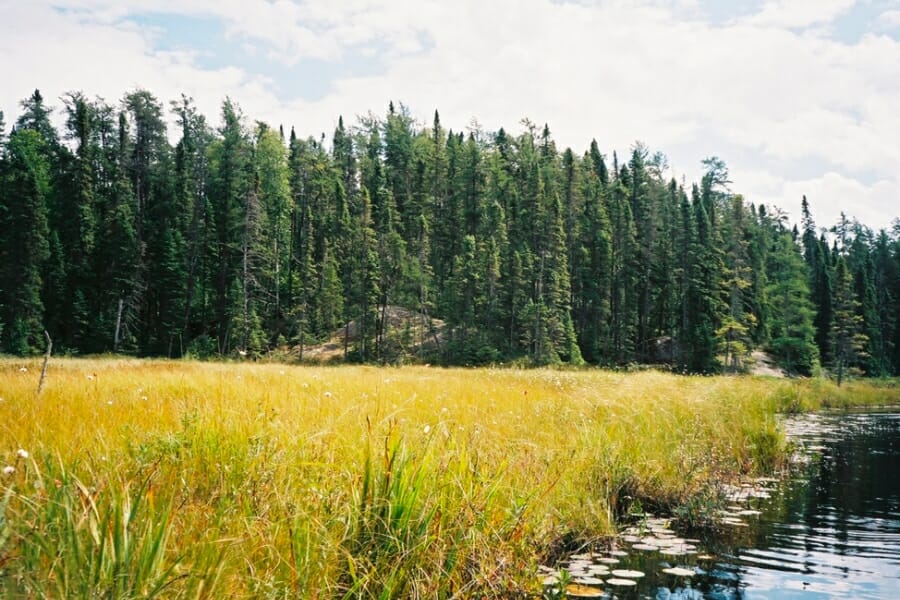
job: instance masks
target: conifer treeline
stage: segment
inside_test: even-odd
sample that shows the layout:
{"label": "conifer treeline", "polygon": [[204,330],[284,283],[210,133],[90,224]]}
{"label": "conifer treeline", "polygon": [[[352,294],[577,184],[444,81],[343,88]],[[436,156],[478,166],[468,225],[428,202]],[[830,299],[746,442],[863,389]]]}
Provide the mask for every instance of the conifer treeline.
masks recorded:
{"label": "conifer treeline", "polygon": [[[705,161],[706,175],[689,189],[664,178],[665,158],[637,144],[626,161],[602,155],[595,141],[584,155],[558,150],[548,130],[525,122],[522,134],[447,131],[436,114],[431,128],[419,128],[404,108],[391,105],[384,119],[369,116],[350,128],[340,121],[329,146],[256,123],[251,127],[232,100],[223,102],[220,127],[213,128],[188,97],[170,103],[181,133],[174,148],[167,139],[165,108],[151,93],[139,89],[115,106],[75,91],[62,99],[66,123],[61,137],[39,92],[22,101],[22,112],[7,136],[0,118],[0,342],[3,351],[24,355],[40,350],[46,328],[58,347],[83,354],[109,351],[168,356],[262,352],[287,345],[302,348],[347,329],[346,357],[364,362],[404,359],[403,332],[391,331],[390,306],[402,306],[420,316],[430,337],[431,360],[468,364],[513,360],[619,365],[634,362],[668,363],[681,371],[706,372],[739,366],[752,348],[768,349],[790,371],[810,374],[820,363],[843,375],[850,368],[879,376],[900,373],[900,227],[876,233],[844,218],[827,238],[815,225],[804,197],[802,228],[790,227],[781,211],[751,204],[729,190],[727,167],[716,158]],[[428,327],[438,317],[448,324],[442,332]]]}

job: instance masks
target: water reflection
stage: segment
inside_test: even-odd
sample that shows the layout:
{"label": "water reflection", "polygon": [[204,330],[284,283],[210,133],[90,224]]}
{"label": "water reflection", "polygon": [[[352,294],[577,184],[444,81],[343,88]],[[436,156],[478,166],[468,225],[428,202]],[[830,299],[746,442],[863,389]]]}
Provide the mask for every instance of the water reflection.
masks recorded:
{"label": "water reflection", "polygon": [[[774,488],[770,499],[749,498],[750,508],[759,508],[762,514],[742,517],[750,526],[730,526],[723,532],[701,536],[694,551],[673,555],[664,547],[653,550],[635,550],[632,546],[653,548],[653,540],[642,535],[669,536],[664,531],[633,531],[621,547],[629,552],[615,568],[640,570],[647,574],[633,587],[626,589],[605,587],[606,598],[706,599],[721,600],[761,600],[847,598],[883,599],[900,597],[900,413],[834,413],[792,417],[783,423],[790,439],[797,445],[800,468],[795,476]],[[668,567],[683,567],[694,573],[688,577],[676,577],[661,572]],[[689,538],[692,532],[679,532]]]}
{"label": "water reflection", "polygon": [[782,492],[767,508],[749,544],[737,547],[731,556],[740,568],[745,598],[895,598],[900,592],[900,413],[844,414],[798,416],[785,423],[788,435],[810,459],[802,473],[782,486]]}

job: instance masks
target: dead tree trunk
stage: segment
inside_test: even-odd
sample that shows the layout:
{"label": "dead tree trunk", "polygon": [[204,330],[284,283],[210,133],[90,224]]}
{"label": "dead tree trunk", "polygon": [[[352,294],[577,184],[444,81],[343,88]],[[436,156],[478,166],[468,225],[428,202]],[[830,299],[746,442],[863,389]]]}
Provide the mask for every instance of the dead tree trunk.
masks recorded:
{"label": "dead tree trunk", "polygon": [[47,347],[43,363],[37,391],[37,395],[40,395],[45,381],[48,364],[52,350],[52,341],[49,334],[45,329],[44,333],[47,343]]}

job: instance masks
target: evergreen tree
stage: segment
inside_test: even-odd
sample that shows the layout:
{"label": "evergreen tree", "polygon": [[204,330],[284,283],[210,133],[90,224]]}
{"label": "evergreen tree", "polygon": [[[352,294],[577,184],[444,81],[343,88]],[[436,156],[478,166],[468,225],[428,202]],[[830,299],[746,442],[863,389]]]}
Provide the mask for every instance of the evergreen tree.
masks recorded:
{"label": "evergreen tree", "polygon": [[0,304],[3,308],[3,350],[18,354],[29,354],[43,347],[43,303],[41,297],[42,282],[41,273],[45,262],[49,257],[49,233],[46,202],[50,191],[49,165],[45,157],[46,141],[38,130],[23,128],[15,131],[9,138],[0,187],[0,244]]}
{"label": "evergreen tree", "polygon": [[716,333],[725,358],[726,367],[735,370],[739,368],[744,357],[750,353],[752,342],[751,335],[757,320],[752,310],[752,303],[749,298],[753,275],[749,251],[748,228],[745,218],[746,213],[742,197],[738,195],[731,197],[731,202],[723,216],[723,226],[727,241],[723,274],[724,279],[723,283],[727,292],[727,306],[722,323]]}
{"label": "evergreen tree", "polygon": [[118,113],[117,134],[110,144],[112,150],[109,157],[110,171],[108,189],[98,217],[98,239],[103,241],[96,245],[94,268],[101,286],[97,300],[101,337],[105,340],[104,347],[115,352],[125,349],[135,351],[140,325],[140,304],[144,285],[141,269],[141,251],[136,232],[136,201],[129,172],[131,152],[127,121],[125,113]]}
{"label": "evergreen tree", "polygon": [[629,199],[630,193],[625,183],[631,178],[628,169],[624,166],[620,171],[614,155],[614,167],[615,179],[610,183],[609,202],[609,214],[612,232],[611,289],[610,316],[611,359],[618,364],[628,363],[634,358],[637,318],[636,278],[637,244],[635,227],[632,209]]}
{"label": "evergreen tree", "polygon": [[282,292],[290,258],[290,231],[289,224],[292,211],[289,167],[287,151],[279,134],[268,127],[260,126],[258,130],[254,158],[255,175],[258,181],[261,210],[260,221],[266,225],[261,229],[255,254],[259,260],[258,268],[259,274],[258,281],[263,305],[262,314],[269,330],[281,334],[283,313]]}
{"label": "evergreen tree", "polygon": [[802,211],[801,220],[804,257],[809,273],[811,293],[816,315],[814,324],[816,328],[816,341],[820,355],[824,363],[831,363],[831,346],[829,339],[832,324],[833,312],[832,302],[833,294],[833,285],[829,250],[824,238],[817,238],[815,226],[805,195],[802,201]]}
{"label": "evergreen tree", "polygon": [[811,300],[805,266],[799,249],[788,231],[782,229],[776,234],[768,265],[769,283],[766,292],[771,301],[771,338],[768,348],[788,372],[811,376],[818,362],[818,349],[815,343],[814,310]]}
{"label": "evergreen tree", "polygon": [[891,246],[900,246],[900,239],[891,240],[886,230],[881,230],[877,235],[873,252],[873,275],[871,280],[875,293],[875,300],[879,329],[870,333],[870,355],[874,358],[873,373],[880,375],[896,375],[900,370],[893,358],[896,351],[895,342],[898,332],[898,317],[900,317],[900,263],[899,256],[892,256]]}
{"label": "evergreen tree", "polygon": [[837,383],[840,386],[847,372],[852,372],[866,357],[865,348],[869,339],[863,332],[864,320],[860,312],[862,307],[855,294],[853,278],[843,256],[839,256],[835,267],[834,310],[833,324],[829,333],[832,347],[833,366],[836,371]]}
{"label": "evergreen tree", "polygon": [[101,151],[97,134],[98,111],[81,92],[72,92],[65,98],[65,108],[67,115],[67,134],[76,144],[75,155],[68,158],[66,193],[61,196],[56,212],[57,221],[56,227],[64,260],[63,270],[65,274],[64,296],[72,300],[61,307],[65,311],[62,315],[63,335],[60,341],[65,346],[96,350],[100,349],[87,338],[96,330],[94,319],[97,303],[93,297],[98,288],[94,280],[93,257],[96,237],[97,189],[101,172],[96,166],[101,159]]}
{"label": "evergreen tree", "polygon": [[213,329],[212,320],[208,298],[213,266],[210,261],[209,249],[211,241],[211,200],[208,193],[208,185],[210,178],[209,147],[213,140],[213,133],[207,123],[205,117],[197,112],[193,99],[183,95],[180,100],[171,102],[171,109],[181,130],[181,138],[175,148],[175,204],[178,208],[177,220],[184,242],[183,316],[180,335],[184,340],[205,339]]}
{"label": "evergreen tree", "polygon": [[608,325],[610,317],[610,300],[609,296],[612,248],[612,233],[604,199],[605,184],[602,178],[602,158],[596,150],[596,142],[593,142],[591,153],[585,158],[583,204],[580,216],[579,239],[573,262],[574,314],[575,326],[582,354],[588,362],[596,364],[608,361],[611,357],[611,350],[609,346]]}
{"label": "evergreen tree", "polygon": [[[126,94],[119,109],[75,91],[64,96],[65,136],[61,143],[39,91],[27,98],[8,138],[0,114],[0,348],[25,354],[41,348],[44,327],[63,349],[74,352],[114,351],[168,356],[263,352],[289,344],[303,352],[344,329],[345,359],[394,362],[418,351],[435,352],[443,362],[471,364],[522,359],[536,364],[670,362],[681,371],[704,372],[737,367],[750,348],[765,347],[790,373],[813,374],[819,362],[834,367],[839,380],[855,368],[876,377],[900,372],[900,225],[877,234],[843,214],[829,237],[816,229],[805,197],[800,227],[790,229],[782,212],[747,203],[729,189],[728,170],[720,159],[704,160],[705,172],[689,197],[676,181],[665,181],[666,158],[637,143],[624,165],[613,154],[609,169],[595,140],[583,155],[558,150],[549,129],[523,120],[521,133],[486,135],[475,123],[466,134],[444,130],[437,112],[428,128],[418,127],[404,106],[391,104],[385,117],[366,116],[349,129],[340,118],[329,150],[321,138],[299,139],[259,122],[251,129],[235,103],[224,100],[221,127],[214,131],[185,95],[170,105],[181,135],[174,149],[168,142],[160,102],[146,89]],[[419,314],[404,329],[394,326],[406,309]],[[443,334],[432,317],[447,321]]]}
{"label": "evergreen tree", "polygon": [[[210,152],[213,241],[213,255],[216,267],[212,269],[217,343],[219,352],[224,354],[236,349],[247,352],[245,344],[259,338],[255,330],[256,322],[252,317],[250,295],[252,290],[250,256],[253,235],[258,231],[258,213],[255,209],[258,202],[252,174],[252,146],[239,109],[229,98],[222,105],[222,119],[221,138],[211,145]],[[234,325],[238,325],[238,331],[234,331]]]}

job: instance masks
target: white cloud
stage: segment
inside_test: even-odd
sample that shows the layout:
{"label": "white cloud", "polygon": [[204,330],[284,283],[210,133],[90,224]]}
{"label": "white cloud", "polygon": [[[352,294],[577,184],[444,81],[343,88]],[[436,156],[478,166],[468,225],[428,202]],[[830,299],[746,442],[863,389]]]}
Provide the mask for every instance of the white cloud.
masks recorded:
{"label": "white cloud", "polygon": [[765,3],[761,11],[746,18],[745,22],[753,25],[792,28],[800,28],[828,23],[851,8],[857,0],[773,0]]}
{"label": "white cloud", "polygon": [[[871,185],[867,185],[857,180],[835,172],[828,172],[822,176],[807,180],[784,182],[783,196],[796,198],[795,204],[799,207],[799,200],[804,193],[810,202],[810,206],[818,226],[830,226],[837,222],[841,212],[875,229],[889,227],[891,218],[900,217],[900,213],[897,209],[897,200],[900,196],[900,178],[880,180]],[[895,207],[892,213],[884,210]]]}
{"label": "white cloud", "polygon": [[[5,91],[18,97],[0,97],[9,123],[17,112],[14,102],[38,86],[52,99],[73,88],[115,99],[139,84],[166,100],[186,91],[214,123],[223,97],[230,94],[251,118],[297,126],[298,135],[331,133],[337,117],[384,111],[389,99],[404,101],[423,122],[438,108],[445,126],[462,129],[475,117],[490,131],[502,126],[518,131],[521,117],[549,123],[558,143],[581,153],[595,136],[604,151],[625,153],[637,138],[656,150],[679,149],[669,161],[690,180],[699,176],[699,158],[717,153],[731,165],[734,191],[744,192],[750,201],[779,203],[789,211],[806,192],[823,224],[843,209],[878,227],[898,216],[896,174],[900,172],[900,110],[900,41],[872,32],[853,43],[838,42],[816,27],[830,25],[854,3],[848,0],[768,2],[755,14],[716,26],[701,20],[694,0],[583,2],[556,3],[544,0],[386,2],[382,0],[308,0],[304,2],[228,0],[53,0],[78,12],[59,13],[46,0],[10,5],[0,26],[0,58],[5,66]],[[123,20],[137,12],[219,18],[235,45],[253,45],[255,56],[294,66],[303,58],[351,61],[363,52],[376,53],[385,65],[382,72],[331,78],[321,100],[277,97],[277,83],[234,67],[201,69],[194,54],[156,51],[152,34]],[[306,78],[305,73],[285,68],[284,78]],[[791,171],[799,161],[808,166],[799,177]],[[809,173],[810,163],[820,165],[819,175]]]}
{"label": "white cloud", "polygon": [[892,9],[882,12],[879,16],[877,20],[878,25],[887,30],[900,28],[900,10],[896,9]]}
{"label": "white cloud", "polygon": [[791,222],[799,223],[801,202],[804,194],[809,201],[812,214],[819,228],[827,228],[836,223],[842,212],[875,229],[890,228],[892,219],[900,217],[900,212],[895,208],[900,197],[900,177],[885,178],[869,183],[831,170],[815,177],[795,179],[775,174],[768,170],[739,168],[731,170],[732,179],[740,182],[740,190],[749,202],[779,207],[787,214]]}

